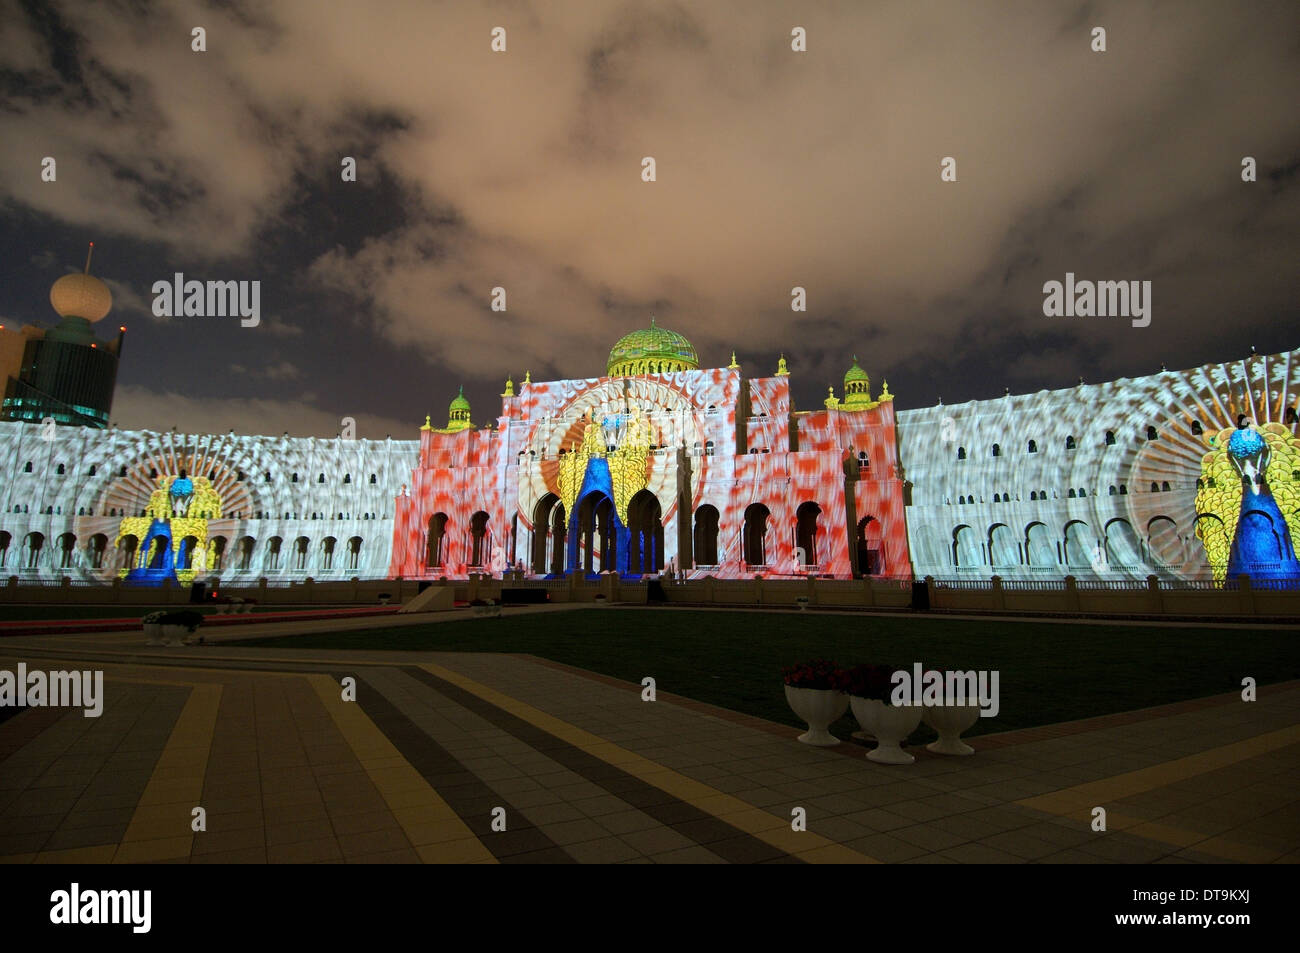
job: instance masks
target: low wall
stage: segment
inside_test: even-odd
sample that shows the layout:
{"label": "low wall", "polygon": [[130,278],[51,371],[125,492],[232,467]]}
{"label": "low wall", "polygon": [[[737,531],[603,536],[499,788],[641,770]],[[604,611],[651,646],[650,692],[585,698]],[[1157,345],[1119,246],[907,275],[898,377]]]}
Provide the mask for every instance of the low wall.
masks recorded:
{"label": "low wall", "polygon": [[[1144,582],[1077,582],[1073,579],[1005,583],[999,579],[936,580],[926,577],[930,608],[941,611],[1071,615],[1294,618],[1300,623],[1300,589],[1256,589],[1244,577],[1221,589],[1208,582],[1163,582],[1152,576]],[[449,590],[434,600],[440,607],[482,599],[500,601],[503,587],[546,589],[550,603],[651,603],[651,583],[623,581],[610,574],[596,578],[526,579],[512,575],[504,581],[479,575],[465,580],[360,580],[318,583],[310,579],[280,587],[263,578],[253,586],[217,586],[218,595],[252,599],[263,605],[375,605],[387,600],[393,604],[410,602],[424,585]],[[797,607],[907,609],[913,602],[912,581],[882,578],[849,580],[811,578],[804,580],[776,579],[724,580],[708,578],[683,581],[665,578],[657,585],[655,597],[680,605],[792,608]],[[69,579],[38,582],[11,576],[0,588],[0,603],[163,606],[189,603],[190,590],[174,583],[155,588],[77,583]]]}

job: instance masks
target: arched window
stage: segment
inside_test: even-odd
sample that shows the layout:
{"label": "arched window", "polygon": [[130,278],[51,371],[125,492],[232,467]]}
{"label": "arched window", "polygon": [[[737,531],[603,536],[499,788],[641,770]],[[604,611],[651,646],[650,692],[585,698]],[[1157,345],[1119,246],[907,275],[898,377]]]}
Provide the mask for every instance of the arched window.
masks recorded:
{"label": "arched window", "polygon": [[[1193,435],[1203,435],[1203,429],[1199,420],[1193,420],[1191,426],[1191,431]],[[1288,423],[1293,419],[1295,414],[1294,408],[1288,408]]]}
{"label": "arched window", "polygon": [[150,479],[156,479],[158,476],[158,469],[151,467],[149,473]]}
{"label": "arched window", "polygon": [[88,475],[93,477],[97,475],[97,466],[92,464],[89,469]]}
{"label": "arched window", "polygon": [[1285,413],[1284,422],[1289,425],[1297,424],[1300,420],[1297,413],[1297,409],[1293,406],[1287,408]]}
{"label": "arched window", "polygon": [[1074,436],[1072,435],[1066,437],[1065,448],[1067,451],[1076,449],[1076,444]]}
{"label": "arched window", "polygon": [[291,476],[291,483],[298,483],[298,472],[293,472]]}
{"label": "arched window", "polygon": [[323,484],[326,482],[324,473],[320,473],[318,477],[318,484]]}
{"label": "arched window", "polygon": [[119,467],[119,474],[118,472],[119,477],[125,477],[127,474],[127,466],[123,465]]}
{"label": "arched window", "polygon": [[1159,484],[1153,481],[1151,484],[1151,492],[1156,493],[1154,492],[1159,492]]}
{"label": "arched window", "polygon": [[995,493],[993,497],[993,502],[998,503],[1002,502],[1001,496],[999,493]]}
{"label": "arched window", "polygon": [[992,446],[991,456],[996,457],[1000,457],[1000,445],[995,442]]}
{"label": "arched window", "polygon": [[1117,489],[1115,485],[1110,485],[1108,491],[1108,495],[1112,496],[1117,495]]}
{"label": "arched window", "polygon": [[345,475],[343,482],[345,484],[351,484],[351,477],[349,473]]}
{"label": "arched window", "polygon": [[1027,450],[1028,453],[1037,453],[1037,448],[1036,441],[1032,439],[1028,441]]}
{"label": "arched window", "polygon": [[1161,492],[1170,492],[1170,485],[1168,481],[1162,481],[1161,486]]}
{"label": "arched window", "polygon": [[818,518],[823,511],[816,502],[805,502],[799,506],[796,512],[796,546],[802,550],[802,564],[812,566],[819,564],[818,541],[819,541]]}
{"label": "arched window", "polygon": [[356,570],[359,565],[359,556],[362,544],[362,538],[354,536],[349,540],[348,547],[348,570]]}
{"label": "arched window", "polygon": [[712,505],[706,504],[701,506],[695,511],[693,536],[694,564],[697,568],[716,566],[718,562],[719,511]]}
{"label": "arched window", "polygon": [[767,507],[760,503],[753,503],[745,510],[743,529],[743,546],[744,560],[750,567],[766,565],[766,547],[767,525],[770,513]]}
{"label": "arched window", "polygon": [[1110,446],[1115,445],[1115,435],[1113,431],[1107,430],[1105,434],[1105,445]]}
{"label": "arched window", "polygon": [[337,540],[331,536],[326,538],[322,541],[321,564],[322,571],[332,571],[335,547]]}
{"label": "arched window", "polygon": [[715,446],[714,441],[708,440],[705,444],[705,456],[714,456]]}
{"label": "arched window", "polygon": [[1146,429],[1146,439],[1149,441],[1153,441],[1157,439],[1157,431],[1155,426],[1148,426]]}
{"label": "arched window", "polygon": [[294,562],[294,569],[297,571],[305,571],[307,568],[307,560],[309,545],[308,537],[302,536],[295,541],[295,549],[293,554]]}
{"label": "arched window", "polygon": [[957,460],[966,460],[966,451],[964,447],[959,446],[957,452]]}
{"label": "arched window", "polygon": [[1035,502],[1038,498],[1037,491],[1031,491],[1030,500]]}
{"label": "arched window", "polygon": [[1076,498],[1076,492],[1072,487],[1068,493],[1068,498]]}
{"label": "arched window", "polygon": [[377,478],[376,474],[372,473],[369,478],[369,483],[374,486],[377,482]]}
{"label": "arched window", "polygon": [[272,479],[271,475],[268,470],[264,475],[264,482],[271,483]]}
{"label": "arched window", "polygon": [[1086,498],[1086,489],[1082,488],[1079,488],[1078,493],[1079,498]]}

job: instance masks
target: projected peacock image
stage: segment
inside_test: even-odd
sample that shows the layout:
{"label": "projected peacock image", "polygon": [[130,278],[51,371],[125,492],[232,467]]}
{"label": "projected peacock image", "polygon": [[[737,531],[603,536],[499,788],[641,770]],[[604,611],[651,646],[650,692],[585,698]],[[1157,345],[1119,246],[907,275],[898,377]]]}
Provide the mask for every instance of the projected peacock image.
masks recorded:
{"label": "projected peacock image", "polygon": [[209,569],[208,520],[222,517],[220,497],[208,479],[202,477],[192,478],[183,470],[176,476],[159,476],[144,516],[122,518],[117,543],[129,538],[140,540],[133,566],[123,569],[120,574],[129,582],[140,585],[161,585],[165,579],[174,578],[185,584],[191,582],[198,571]]}
{"label": "projected peacock image", "polygon": [[1196,536],[1201,540],[1217,583],[1244,575],[1257,582],[1294,582],[1300,579],[1300,565],[1295,554],[1300,542],[1300,442],[1285,425],[1271,422],[1255,428],[1241,416],[1237,428],[1228,428],[1205,438],[1211,449],[1203,458],[1196,501],[1197,521]]}

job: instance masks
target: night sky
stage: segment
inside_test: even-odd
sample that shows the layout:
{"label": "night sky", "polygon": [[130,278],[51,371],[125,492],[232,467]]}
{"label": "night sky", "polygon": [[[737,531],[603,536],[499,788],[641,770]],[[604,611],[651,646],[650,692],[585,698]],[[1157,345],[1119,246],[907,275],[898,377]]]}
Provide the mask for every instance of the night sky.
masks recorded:
{"label": "night sky", "polygon": [[[119,427],[334,436],[344,415],[358,420],[358,436],[414,438],[427,413],[438,426],[462,383],[479,425],[496,418],[504,380],[599,377],[612,343],[651,318],[691,338],[706,368],[726,365],[734,348],[746,375],[769,376],[785,352],[799,409],[816,409],[857,353],[877,392],[884,377],[902,409],[1144,374],[1300,347],[1300,4],[1251,2],[981,3],[554,2],[78,0],[0,0],[0,322],[54,324],[48,287],[96,246],[92,272],[110,283],[116,301],[99,334],[128,325],[113,417]],[[262,281],[262,321],[151,316],[152,284],[181,271],[187,278]],[[1125,318],[1045,318],[1043,282],[1087,279],[1152,281],[1152,324],[1137,329]],[[340,181],[342,157],[357,158],[358,182]],[[790,311],[793,286],[807,288],[808,312]],[[490,310],[492,287],[506,287],[508,312]],[[940,181],[940,160],[956,158],[957,182]],[[642,156],[656,158],[657,182],[642,182]],[[1244,156],[1257,159],[1258,182],[1241,181]],[[793,27],[807,30],[807,53],[790,50]],[[44,156],[57,159],[57,182],[41,182]],[[506,28],[506,53],[490,49],[495,26]],[[205,28],[207,52],[192,51],[192,28]],[[1091,50],[1096,26],[1106,28],[1106,52]]]}

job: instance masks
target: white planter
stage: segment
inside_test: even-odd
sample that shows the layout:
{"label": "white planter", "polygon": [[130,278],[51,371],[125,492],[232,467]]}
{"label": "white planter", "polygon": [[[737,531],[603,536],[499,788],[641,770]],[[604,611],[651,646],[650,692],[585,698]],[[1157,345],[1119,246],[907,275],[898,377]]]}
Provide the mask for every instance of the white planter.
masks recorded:
{"label": "white planter", "polygon": [[867,759],[884,764],[912,764],[915,757],[901,749],[900,744],[919,726],[922,715],[922,707],[904,707],[887,705],[882,701],[852,697],[851,702],[853,713],[865,732],[875,737],[878,746],[866,755]]}
{"label": "white planter", "polygon": [[785,685],[786,699],[794,712],[808,724],[810,730],[797,738],[800,742],[817,746],[834,746],[841,742],[826,730],[845,713],[848,707],[848,696],[840,691],[802,688]]}
{"label": "white planter", "polygon": [[146,636],[146,644],[152,646],[160,646],[165,644],[163,634],[163,627],[157,623],[147,623],[143,625],[143,629]]}
{"label": "white planter", "polygon": [[184,640],[189,631],[187,627],[182,625],[160,625],[162,633],[167,645],[172,646],[180,646],[184,644]]}
{"label": "white planter", "polygon": [[924,722],[938,732],[940,739],[927,745],[927,750],[936,753],[950,755],[969,755],[974,753],[974,749],[960,740],[960,735],[974,725],[980,717],[980,707],[978,703],[959,706],[924,706],[923,711]]}

